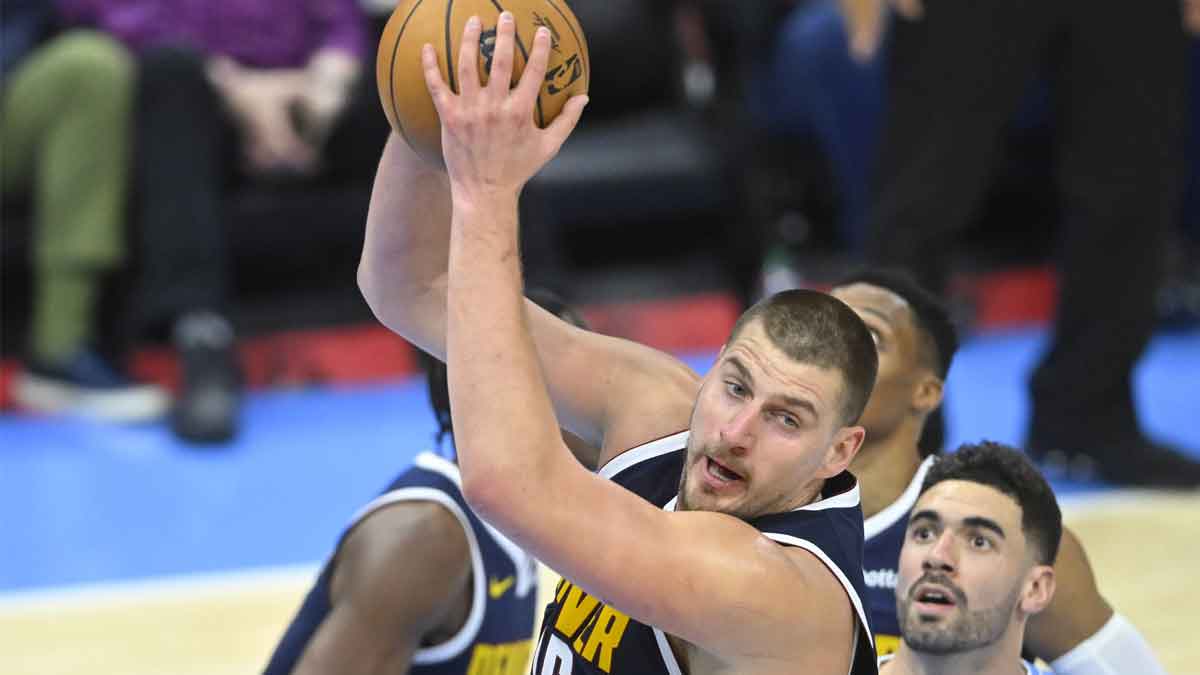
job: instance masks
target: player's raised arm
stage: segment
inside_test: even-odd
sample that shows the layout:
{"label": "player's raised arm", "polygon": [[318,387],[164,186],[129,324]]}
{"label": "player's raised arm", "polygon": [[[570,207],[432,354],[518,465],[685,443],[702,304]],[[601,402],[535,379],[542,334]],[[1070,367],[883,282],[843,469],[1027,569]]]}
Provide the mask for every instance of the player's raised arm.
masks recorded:
{"label": "player's raised arm", "polygon": [[[365,299],[382,323],[438,359],[446,358],[446,280],[451,212],[450,184],[446,171],[423,160],[394,132],[386,144],[376,175],[368,215],[365,241],[358,272],[358,283]],[[600,463],[646,437],[671,433],[685,428],[698,377],[687,367],[668,355],[633,343],[579,330],[530,303],[525,303],[526,320],[533,335],[561,424],[605,453],[587,464]],[[639,400],[646,402],[635,410],[623,404]]]}
{"label": "player's raised arm", "polygon": [[[441,78],[432,46],[424,50],[425,76],[440,115],[453,204],[448,276],[447,359],[456,438],[465,496],[475,509],[518,543],[613,608],[670,633],[699,648],[696,658],[725,662],[727,672],[795,672],[794,668],[823,664],[806,672],[846,672],[856,625],[846,591],[828,567],[807,551],[782,547],[739,518],[712,512],[670,513],[573,463],[563,446],[544,376],[560,364],[547,362],[521,296],[522,280],[518,254],[517,199],[524,183],[555,154],[581,114],[582,100],[570,101],[562,116],[543,131],[532,123],[532,105],[545,68],[550,39],[548,31],[538,31],[521,83],[509,91],[515,27],[507,14],[499,24],[489,84],[481,85],[472,70],[458,71],[459,93],[452,92]],[[755,385],[728,386],[713,379],[712,403],[743,411],[725,418],[728,434],[750,436],[758,431],[794,438],[809,429],[830,427],[838,385],[816,387],[823,393],[779,394],[767,405],[739,397]],[[861,443],[862,429],[841,429],[807,470],[819,474],[805,485],[820,485],[821,478],[839,475]],[[728,367],[731,380],[743,372],[762,372],[761,391],[771,390],[771,372],[749,347]],[[738,492],[734,477],[710,466],[708,474],[688,473],[694,480],[709,481],[714,490]],[[818,497],[811,487],[782,499],[763,496],[783,514]],[[472,65],[480,25],[472,20],[465,31],[461,61]],[[605,363],[593,362],[578,386],[604,389]],[[830,371],[800,369],[820,380],[838,377]],[[783,478],[779,488],[794,489],[797,478]],[[621,410],[637,409],[637,400],[620,401]],[[763,485],[770,486],[769,469],[764,468]],[[851,531],[861,533],[861,515]],[[694,398],[681,399],[688,409]]]}

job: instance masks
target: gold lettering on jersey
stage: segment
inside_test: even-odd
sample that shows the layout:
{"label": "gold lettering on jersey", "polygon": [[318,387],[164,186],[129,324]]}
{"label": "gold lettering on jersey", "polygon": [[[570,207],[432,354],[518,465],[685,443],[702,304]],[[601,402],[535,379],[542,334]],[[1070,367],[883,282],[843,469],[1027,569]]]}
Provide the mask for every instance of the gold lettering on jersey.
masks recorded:
{"label": "gold lettering on jersey", "polygon": [[[592,625],[587,642],[579,653],[584,658],[595,663],[606,672],[611,672],[612,653],[618,645],[629,622],[629,617],[605,605]],[[594,660],[599,650],[599,661]]]}
{"label": "gold lettering on jersey", "polygon": [[611,672],[613,653],[617,648],[629,623],[628,616],[600,602],[573,584],[563,579],[556,590],[556,602],[559,606],[559,612],[554,625],[555,630],[567,638],[574,652],[587,661],[594,664],[606,673]]}
{"label": "gold lettering on jersey", "polygon": [[471,659],[466,671],[467,675],[522,675],[525,671],[531,649],[531,639],[501,644],[485,644],[481,643],[474,646]]}
{"label": "gold lettering on jersey", "polygon": [[898,650],[900,642],[900,638],[896,636],[884,634],[875,634],[875,644],[877,651],[877,655],[881,657],[887,655],[894,653]]}
{"label": "gold lettering on jersey", "polygon": [[600,602],[583,592],[579,587],[573,584],[567,583],[565,588],[561,589],[559,595],[560,612],[555,624],[555,629],[567,636],[574,636]]}

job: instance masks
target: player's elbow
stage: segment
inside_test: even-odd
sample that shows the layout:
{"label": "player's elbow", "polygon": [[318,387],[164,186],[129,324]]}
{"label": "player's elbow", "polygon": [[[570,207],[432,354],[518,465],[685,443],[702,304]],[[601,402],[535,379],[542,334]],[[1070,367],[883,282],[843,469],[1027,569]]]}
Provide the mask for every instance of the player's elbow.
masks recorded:
{"label": "player's elbow", "polygon": [[472,510],[482,517],[488,520],[501,518],[506,514],[505,507],[511,503],[507,481],[501,476],[494,473],[485,476],[477,472],[463,471],[462,476],[462,490],[464,497]]}
{"label": "player's elbow", "polygon": [[[359,292],[377,320],[392,331],[407,337],[409,330],[406,320],[406,310],[408,306],[405,294],[406,287],[394,280],[383,279],[364,255],[359,264],[356,277]],[[389,295],[388,290],[392,291]]]}
{"label": "player's elbow", "polygon": [[380,321],[384,321],[379,310],[380,305],[377,291],[378,285],[373,277],[370,265],[365,255],[360,260],[357,270],[356,277],[357,285],[361,295],[368,306]]}

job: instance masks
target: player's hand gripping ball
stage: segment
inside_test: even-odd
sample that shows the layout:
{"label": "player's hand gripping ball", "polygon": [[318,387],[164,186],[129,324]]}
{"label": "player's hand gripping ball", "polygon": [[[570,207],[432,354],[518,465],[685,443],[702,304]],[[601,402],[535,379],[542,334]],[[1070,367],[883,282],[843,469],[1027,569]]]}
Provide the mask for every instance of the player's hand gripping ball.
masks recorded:
{"label": "player's hand gripping ball", "polygon": [[514,15],[516,26],[516,49],[511,86],[516,86],[524,69],[537,27],[545,26],[551,33],[551,47],[547,71],[534,111],[535,122],[543,129],[558,116],[566,102],[573,96],[587,93],[590,75],[590,62],[582,27],[563,0],[402,0],[394,10],[383,32],[377,53],[376,76],[382,106],[391,126],[420,157],[434,164],[442,165],[440,120],[425,83],[421,61],[421,49],[427,42],[435,47],[442,78],[457,95],[459,91],[456,64],[466,21],[473,15],[482,19],[478,65],[480,80],[486,84],[494,50],[497,24],[501,11],[506,10]]}

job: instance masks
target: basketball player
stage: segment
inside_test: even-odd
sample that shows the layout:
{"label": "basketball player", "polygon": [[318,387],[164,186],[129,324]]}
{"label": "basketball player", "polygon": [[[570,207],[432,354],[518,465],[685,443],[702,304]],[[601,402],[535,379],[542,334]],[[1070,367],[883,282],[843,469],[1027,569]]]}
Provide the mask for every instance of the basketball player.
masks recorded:
{"label": "basketball player", "polygon": [[928,471],[908,525],[901,554],[895,599],[903,641],[894,656],[882,657],[881,675],[931,675],[947,673],[971,673],[981,675],[1013,675],[1019,662],[1028,675],[1040,675],[1043,671],[1019,660],[1026,623],[1048,605],[1055,592],[1055,560],[1062,530],[1061,514],[1052,489],[1023,453],[1003,445],[987,442],[965,446],[938,462]]}
{"label": "basketball player", "polygon": [[[404,675],[460,675],[467,673],[518,675],[527,671],[535,614],[537,572],[533,559],[471,511],[462,496],[460,471],[453,461],[426,451],[377,498],[366,505],[355,517],[274,652],[264,672],[268,675]],[[439,428],[438,441],[453,434],[444,363],[430,358],[426,364],[429,396]],[[531,288],[529,298],[548,311],[577,326],[584,326],[577,314],[549,292]],[[585,456],[588,450],[571,438],[571,448]]]}
{"label": "basketball player", "polygon": [[[854,275],[839,282],[831,292],[860,314],[878,344],[879,368],[875,386],[860,422],[866,430],[866,440],[850,468],[861,481],[866,534],[864,561],[867,602],[880,656],[893,652],[899,644],[899,628],[894,597],[900,551],[909,517],[925,476],[937,457],[923,457],[918,445],[927,416],[941,404],[943,383],[957,347],[957,335],[942,302],[902,272],[875,270]],[[1058,590],[1047,609],[1029,618],[1024,644],[1029,653],[1050,663],[1059,675],[1097,675],[1134,670],[1151,675],[1166,674],[1141,634],[1100,596],[1090,565],[1078,540],[1066,529],[1055,565]]]}
{"label": "basketball player", "polygon": [[[875,673],[876,659],[862,602],[862,523],[856,480],[845,470],[863,441],[857,421],[874,381],[877,357],[869,331],[851,309],[827,294],[798,290],[772,296],[743,314],[709,375],[703,379],[668,355],[625,341],[582,332],[521,300],[516,204],[522,185],[554,154],[580,116],[584,100],[572,100],[546,131],[533,126],[533,103],[546,69],[549,34],[539,30],[520,84],[510,91],[514,32],[511,15],[500,20],[489,83],[480,86],[476,69],[480,24],[468,22],[458,58],[458,94],[446,88],[430,46],[423,55],[427,82],[439,110],[447,174],[423,165],[395,134],[386,146],[376,179],[359,278],[365,296],[382,322],[433,354],[448,357],[450,390],[465,495],[482,516],[565,577],[546,612],[533,664],[537,675],[768,673]],[[572,459],[557,433],[559,422],[601,450],[598,476]]]}

